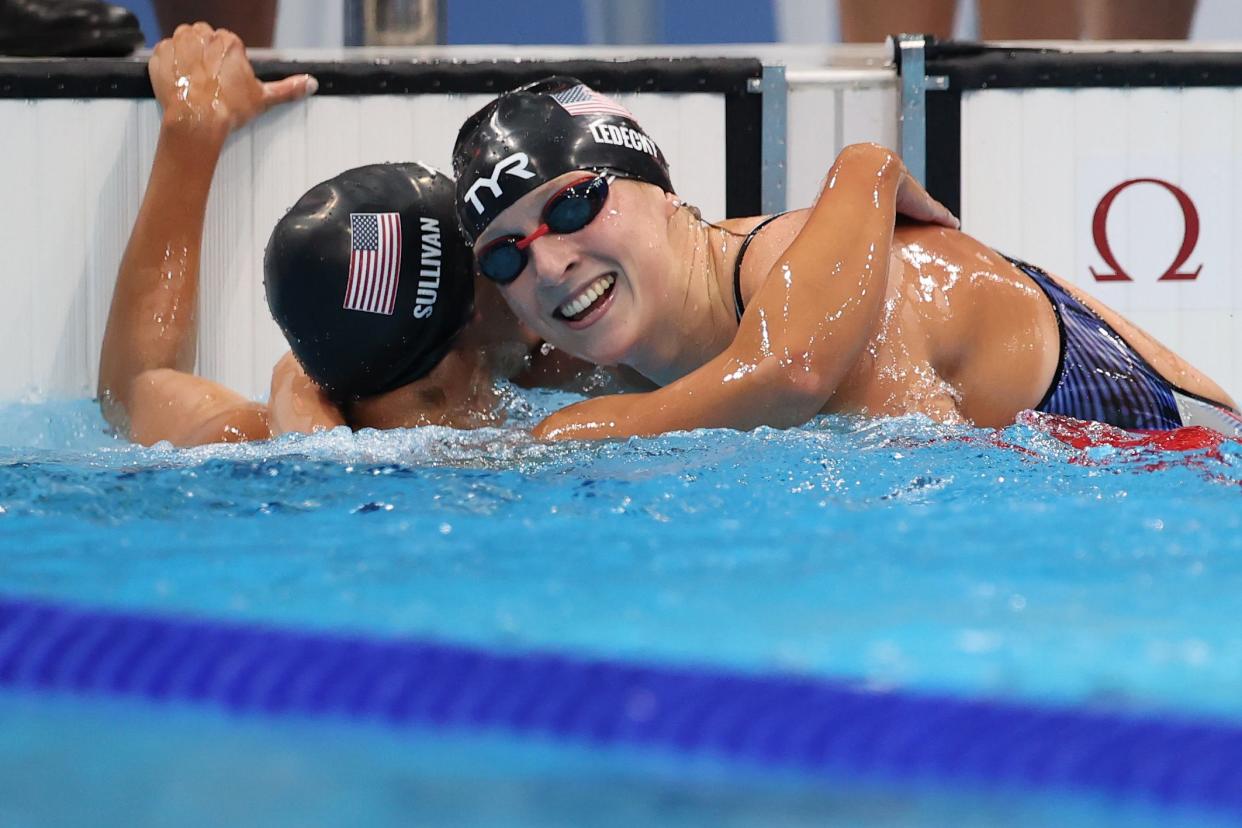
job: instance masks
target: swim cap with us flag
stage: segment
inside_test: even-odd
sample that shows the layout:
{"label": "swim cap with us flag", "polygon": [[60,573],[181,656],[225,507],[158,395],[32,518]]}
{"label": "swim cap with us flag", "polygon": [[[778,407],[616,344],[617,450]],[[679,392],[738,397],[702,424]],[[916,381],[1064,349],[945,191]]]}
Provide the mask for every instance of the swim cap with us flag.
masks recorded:
{"label": "swim cap with us flag", "polygon": [[452,155],[457,184],[457,215],[463,232],[472,243],[502,211],[526,194],[558,176],[574,170],[608,171],[623,177],[651,183],[673,193],[667,162],[658,146],[623,106],[571,77],[555,76],[506,92],[471,116],[460,129]]}
{"label": "swim cap with us flag", "polygon": [[266,296],[270,310],[306,373],[338,403],[380,394],[422,378],[440,362],[473,312],[473,277],[468,250],[458,230],[453,210],[453,179],[419,163],[369,165],[349,170],[310,189],[275,226],[268,244],[264,264]]}

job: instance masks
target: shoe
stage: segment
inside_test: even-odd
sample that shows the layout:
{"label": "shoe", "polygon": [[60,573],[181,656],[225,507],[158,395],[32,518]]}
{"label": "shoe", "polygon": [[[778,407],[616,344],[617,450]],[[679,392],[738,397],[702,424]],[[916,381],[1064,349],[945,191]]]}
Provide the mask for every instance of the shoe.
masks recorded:
{"label": "shoe", "polygon": [[127,56],[146,41],[135,16],[125,8],[94,0],[0,0],[0,55],[37,57],[100,56]]}

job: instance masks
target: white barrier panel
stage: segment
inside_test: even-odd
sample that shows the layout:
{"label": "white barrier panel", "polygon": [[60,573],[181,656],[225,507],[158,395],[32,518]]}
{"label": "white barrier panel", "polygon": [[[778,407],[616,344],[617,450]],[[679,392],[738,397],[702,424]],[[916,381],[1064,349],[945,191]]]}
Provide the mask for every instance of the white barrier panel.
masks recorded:
{"label": "white barrier panel", "polygon": [[891,147],[898,147],[898,94],[896,77],[892,70],[838,69],[789,69],[786,75],[788,86],[788,128],[786,158],[787,186],[787,204],[790,209],[809,206],[818,195],[825,177],[837,154],[848,144],[863,142],[875,142]]}
{"label": "white barrier panel", "polygon": [[1001,250],[1037,264],[1084,287],[1208,373],[1238,399],[1242,385],[1242,243],[1238,231],[1242,217],[1242,161],[1242,88],[1191,88],[982,90],[963,94],[961,118],[961,213],[965,229]]}
{"label": "white barrier panel", "polygon": [[1242,59],[1237,48],[1205,50],[1199,44],[1050,44],[1051,49],[948,47],[929,53],[927,108],[928,184],[932,193],[960,212],[965,230],[1003,251],[1036,263],[1084,288],[1144,328],[1221,383],[1232,396],[1242,400],[1242,254],[1236,232],[1242,207],[1238,197],[1242,168],[1236,159],[1242,143]]}
{"label": "white barrier panel", "polygon": [[[100,345],[117,270],[150,170],[159,128],[159,109],[153,100],[107,99],[0,99],[0,175],[8,194],[0,203],[0,333],[5,358],[0,361],[0,400],[35,395],[81,397],[94,395]],[[266,309],[262,284],[262,256],[271,227],[307,188],[348,168],[369,163],[418,159],[450,171],[449,154],[459,124],[492,95],[322,96],[272,113],[230,138],[216,173],[207,215],[202,261],[198,371],[255,398],[267,396],[271,367],[287,347]],[[726,199],[725,103],[719,94],[616,94],[646,126],[666,154],[680,192],[710,216],[724,216]]]}

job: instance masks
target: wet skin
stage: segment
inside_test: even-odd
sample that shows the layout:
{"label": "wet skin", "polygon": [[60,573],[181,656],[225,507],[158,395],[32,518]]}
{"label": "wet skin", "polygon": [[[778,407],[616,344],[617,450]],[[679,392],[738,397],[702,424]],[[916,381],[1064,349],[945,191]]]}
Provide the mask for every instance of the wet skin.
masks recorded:
{"label": "wet skin", "polygon": [[204,217],[212,176],[227,136],[270,108],[305,97],[316,89],[313,79],[303,74],[272,83],[260,83],[254,76],[241,41],[234,34],[201,23],[181,26],[155,48],[147,69],[163,114],[155,161],[140,211],[121,263],[101,351],[98,392],[102,413],[117,431],[145,444],[167,439],[179,445],[254,439],[272,434],[272,418],[268,407],[248,400],[232,390],[192,373],[196,348],[199,261]]}
{"label": "wet skin", "polygon": [[[1037,406],[1053,381],[1059,357],[1060,339],[1054,311],[1043,290],[999,253],[959,230],[923,224],[899,223],[894,231],[885,305],[875,330],[861,356],[823,410],[895,415],[919,411],[941,421],[962,421],[999,428],[1012,423],[1017,412]],[[1200,395],[1233,405],[1227,394],[1208,377],[1097,300],[1059,279],[1056,280],[1113,326],[1137,352],[1174,383]],[[769,225],[776,232],[796,232],[805,222],[807,211],[798,211]],[[749,256],[743,271],[743,296],[757,288],[763,274]]]}
{"label": "wet skin", "polygon": [[[741,284],[746,310],[740,326],[736,323],[731,280],[741,238],[760,218],[725,222],[726,232],[702,224],[665,193],[636,182],[618,181],[600,218],[576,233],[535,240],[526,270],[502,291],[520,319],[549,341],[583,358],[628,364],[664,386],[657,392],[587,401],[550,416],[536,431],[550,438],[600,438],[709,426],[743,428],[798,425],[818,413],[846,411],[878,415],[922,413],[939,420],[1004,427],[1022,410],[1039,404],[1053,377],[1059,354],[1059,335],[1052,307],[1037,286],[996,252],[956,229],[956,222],[909,177],[893,153],[873,145],[855,145],[840,155],[814,208],[777,219],[748,248]],[[1101,304],[1082,297],[1169,379],[1209,398],[1231,403],[1219,386]],[[505,210],[480,239],[531,231],[547,194],[563,184],[559,178]],[[606,273],[615,285],[582,326],[557,316],[588,285]]]}

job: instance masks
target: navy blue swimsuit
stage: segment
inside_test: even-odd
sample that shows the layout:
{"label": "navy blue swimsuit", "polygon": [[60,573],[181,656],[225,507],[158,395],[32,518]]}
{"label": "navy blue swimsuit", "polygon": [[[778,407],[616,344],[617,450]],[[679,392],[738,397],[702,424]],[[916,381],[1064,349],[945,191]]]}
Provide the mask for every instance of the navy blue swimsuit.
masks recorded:
{"label": "navy blue swimsuit", "polygon": [[1035,282],[1053,305],[1060,331],[1060,354],[1056,375],[1036,410],[1110,423],[1128,428],[1167,429],[1179,427],[1181,422],[1171,386],[1105,322],[1039,268],[1009,257],[1011,262]]}
{"label": "navy blue swimsuit", "polygon": [[[1242,436],[1242,417],[1223,404],[1197,396],[1170,383],[1125,341],[1111,326],[1037,267],[1021,261],[1005,257],[1038,285],[1051,302],[1060,332],[1060,355],[1054,379],[1035,410],[1096,421],[1131,430],[1166,430],[1188,425],[1205,425],[1229,435]],[[742,243],[735,268],[734,289],[738,320],[743,312],[740,279],[742,258],[755,235],[777,216],[769,217],[751,230]]]}

